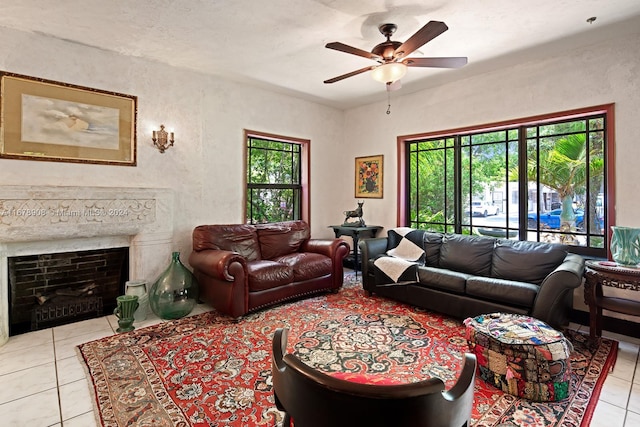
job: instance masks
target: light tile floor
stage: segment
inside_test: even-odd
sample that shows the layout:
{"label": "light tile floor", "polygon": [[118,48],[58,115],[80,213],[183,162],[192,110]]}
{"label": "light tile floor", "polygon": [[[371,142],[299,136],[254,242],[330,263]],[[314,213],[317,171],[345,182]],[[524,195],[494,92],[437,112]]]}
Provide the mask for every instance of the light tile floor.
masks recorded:
{"label": "light tile floor", "polygon": [[[11,337],[8,343],[0,348],[0,425],[4,427],[43,427],[47,426],[66,427],[91,427],[96,426],[91,399],[84,369],[76,354],[76,345],[114,334],[117,327],[117,319],[111,315],[99,318]],[[607,377],[591,422],[591,426],[621,427],[640,427],[640,339],[605,332],[604,336],[618,340],[620,344],[615,368]],[[147,326],[163,321],[150,314],[145,321],[135,327]],[[207,306],[199,305],[191,315],[198,314],[208,310]],[[588,333],[588,327],[572,324],[571,328]]]}

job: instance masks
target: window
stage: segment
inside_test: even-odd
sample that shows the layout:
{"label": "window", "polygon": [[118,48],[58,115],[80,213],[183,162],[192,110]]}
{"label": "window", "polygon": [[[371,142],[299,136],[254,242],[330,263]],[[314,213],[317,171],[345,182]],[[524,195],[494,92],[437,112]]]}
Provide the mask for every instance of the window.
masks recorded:
{"label": "window", "polygon": [[613,182],[608,177],[612,170],[613,150],[612,131],[608,126],[612,123],[613,105],[609,105],[510,122],[438,133],[400,137],[399,142],[404,153],[400,168],[404,176],[400,195],[400,221],[411,227],[443,232],[483,235],[513,239],[554,242],[570,245],[573,251],[584,255],[607,257],[608,226],[613,224]]}
{"label": "window", "polygon": [[309,141],[249,131],[245,131],[246,149],[246,222],[252,224],[285,221],[302,219],[308,222],[308,192],[307,188],[308,176],[308,149]]}

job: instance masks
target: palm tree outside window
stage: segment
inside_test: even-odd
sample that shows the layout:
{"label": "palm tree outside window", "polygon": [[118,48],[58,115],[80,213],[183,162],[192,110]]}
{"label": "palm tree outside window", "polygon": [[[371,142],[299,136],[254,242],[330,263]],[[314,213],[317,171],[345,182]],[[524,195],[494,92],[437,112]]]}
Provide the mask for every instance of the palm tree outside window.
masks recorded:
{"label": "palm tree outside window", "polygon": [[436,231],[490,236],[514,239],[553,242],[569,245],[573,252],[596,257],[606,257],[609,237],[608,226],[613,224],[614,183],[608,179],[613,159],[612,123],[613,105],[608,105],[482,126],[398,138],[404,153],[401,166],[403,192],[399,195],[401,223],[408,226]]}

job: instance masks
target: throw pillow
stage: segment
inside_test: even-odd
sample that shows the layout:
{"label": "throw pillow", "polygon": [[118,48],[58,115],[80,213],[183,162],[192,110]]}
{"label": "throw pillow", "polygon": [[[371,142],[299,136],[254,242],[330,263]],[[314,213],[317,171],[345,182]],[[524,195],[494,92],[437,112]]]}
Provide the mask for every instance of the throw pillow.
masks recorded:
{"label": "throw pillow", "polygon": [[423,265],[425,261],[425,251],[423,247],[423,230],[418,230],[407,227],[400,227],[388,231],[388,246],[387,255],[409,261],[416,262]]}

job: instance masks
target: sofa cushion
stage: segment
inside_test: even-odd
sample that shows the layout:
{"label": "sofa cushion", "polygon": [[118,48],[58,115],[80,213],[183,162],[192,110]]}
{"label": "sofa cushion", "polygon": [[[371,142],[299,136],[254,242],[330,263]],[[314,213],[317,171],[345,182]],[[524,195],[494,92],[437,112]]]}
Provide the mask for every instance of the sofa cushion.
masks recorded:
{"label": "sofa cushion", "polygon": [[460,294],[465,294],[466,280],[473,276],[468,274],[435,267],[419,267],[418,272],[419,284],[422,286],[439,289]]}
{"label": "sofa cushion", "polygon": [[294,278],[294,274],[293,269],[289,265],[268,260],[261,260],[247,263],[248,285],[250,291],[260,291],[274,288],[292,283]]}
{"label": "sofa cushion", "polygon": [[261,259],[258,237],[255,226],[243,224],[230,224],[228,225],[205,225],[197,226],[193,232],[193,250],[198,251],[210,249],[234,251],[238,253],[249,261],[255,261]]}
{"label": "sofa cushion", "polygon": [[532,307],[539,289],[537,285],[530,283],[508,280],[486,277],[475,276],[468,279],[466,283],[466,294],[488,300],[524,307]]}
{"label": "sofa cushion", "polygon": [[405,227],[393,228],[395,229],[388,230],[388,246],[387,255],[405,260],[406,261],[416,262],[420,264],[424,264],[425,256],[425,252],[423,246],[423,237],[424,231]]}
{"label": "sofa cushion", "polygon": [[537,242],[506,240],[498,240],[493,255],[491,277],[541,284],[546,276],[562,263],[568,253],[566,249],[563,245]]}
{"label": "sofa cushion", "polygon": [[439,266],[443,268],[475,275],[490,276],[492,264],[492,254],[496,239],[487,237],[461,235],[457,234],[447,234],[443,236],[440,252]]}
{"label": "sofa cushion", "polygon": [[257,225],[257,234],[260,246],[261,255],[263,259],[271,259],[298,251],[302,243],[306,240],[310,238],[310,232],[308,224],[303,221],[292,221]]}
{"label": "sofa cushion", "polygon": [[277,257],[272,260],[276,262],[285,264],[292,268],[293,274],[293,280],[296,282],[314,279],[332,274],[332,259],[322,254],[307,252],[298,252]]}
{"label": "sofa cushion", "polygon": [[443,235],[442,233],[428,232],[424,232],[423,237],[423,244],[425,251],[426,257],[425,262],[426,266],[439,267],[440,249],[442,243]]}

